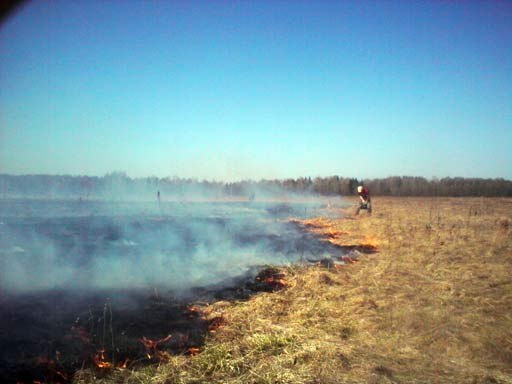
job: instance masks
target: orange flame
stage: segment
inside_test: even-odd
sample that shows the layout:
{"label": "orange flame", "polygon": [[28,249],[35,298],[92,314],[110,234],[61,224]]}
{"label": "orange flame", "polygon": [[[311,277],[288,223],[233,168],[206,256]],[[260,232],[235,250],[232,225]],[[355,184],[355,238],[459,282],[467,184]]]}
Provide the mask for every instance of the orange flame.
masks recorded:
{"label": "orange flame", "polygon": [[126,358],[124,362],[119,364],[118,364],[117,368],[122,369],[126,369],[128,365],[128,362],[131,360],[128,358]]}
{"label": "orange flame", "polygon": [[141,340],[140,340],[145,347],[146,349],[146,355],[148,359],[152,359],[152,352],[154,356],[157,356],[164,357],[166,353],[157,350],[158,345],[162,343],[164,343],[168,341],[172,338],[172,335],[169,335],[164,338],[155,341],[155,340],[148,339],[144,336],[142,336]]}
{"label": "orange flame", "polygon": [[112,367],[112,363],[109,362],[105,360],[105,355],[104,357],[105,350],[101,349],[102,350],[98,350],[98,351],[94,357],[94,362],[97,367],[103,369],[107,369]]}
{"label": "orange flame", "polygon": [[221,316],[217,316],[210,320],[210,322],[208,326],[208,331],[213,334],[214,333],[216,333],[217,329],[221,328],[226,324],[226,320]]}
{"label": "orange flame", "polygon": [[264,283],[271,284],[275,283],[275,284],[283,286],[288,285],[287,281],[281,278],[277,278],[273,276],[272,276],[263,280]]}
{"label": "orange flame", "polygon": [[197,306],[192,305],[188,305],[190,306],[187,306],[188,316],[188,318],[193,319],[200,315],[201,311],[200,310]]}
{"label": "orange flame", "polygon": [[192,356],[194,356],[200,353],[200,348],[192,347],[191,346],[188,350],[189,354]]}

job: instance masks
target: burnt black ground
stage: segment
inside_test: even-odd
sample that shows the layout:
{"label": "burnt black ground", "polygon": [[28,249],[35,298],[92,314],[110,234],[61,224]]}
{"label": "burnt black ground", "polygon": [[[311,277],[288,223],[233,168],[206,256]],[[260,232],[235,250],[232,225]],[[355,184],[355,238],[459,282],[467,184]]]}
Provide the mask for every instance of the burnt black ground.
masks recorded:
{"label": "burnt black ground", "polygon": [[104,359],[116,366],[126,363],[129,368],[159,362],[160,356],[148,356],[148,351],[142,342],[143,337],[154,341],[164,339],[168,334],[173,337],[158,346],[158,351],[173,354],[187,354],[190,348],[200,348],[211,324],[192,308],[199,300],[202,305],[208,305],[218,300],[243,300],[260,291],[273,292],[282,288],[279,284],[263,281],[270,276],[281,277],[281,273],[275,267],[256,267],[246,274],[230,281],[231,285],[218,284],[214,286],[193,288],[185,297],[177,298],[170,292],[157,290],[149,291],[122,291],[98,292],[79,295],[58,290],[11,296],[3,296],[1,301],[2,313],[0,320],[0,383],[68,383],[79,368],[95,367],[94,357],[104,349]]}
{"label": "burnt black ground", "polygon": [[[128,280],[125,287],[122,279],[110,288],[88,287],[86,273],[95,257],[111,257],[113,250],[128,260],[144,259],[146,253],[154,247],[168,255],[188,255],[196,251],[198,247],[215,249],[223,245],[215,243],[229,238],[230,248],[238,252],[265,256],[264,261],[291,264],[308,259],[318,259],[327,256],[339,256],[343,249],[322,240],[304,230],[301,226],[287,221],[286,217],[306,210],[282,204],[258,209],[255,217],[253,208],[239,205],[234,213],[231,206],[215,206],[215,211],[197,213],[181,208],[180,215],[138,215],[134,214],[98,215],[73,215],[77,207],[72,206],[64,217],[54,215],[60,209],[58,204],[50,204],[51,214],[37,214],[38,204],[32,203],[30,214],[14,215],[10,213],[1,218],[0,247],[4,260],[16,261],[18,256],[12,250],[25,248],[21,255],[30,261],[28,252],[36,252],[39,244],[52,244],[57,262],[78,268],[79,281],[69,279],[48,289],[39,289],[23,292],[0,290],[0,383],[68,383],[74,371],[84,367],[91,367],[102,349],[105,361],[121,364],[126,361],[129,367],[157,362],[156,356],[150,356],[140,339],[160,340],[169,335],[173,337],[158,346],[158,350],[173,354],[188,353],[190,347],[200,347],[208,330],[208,323],[188,306],[196,302],[210,303],[217,300],[244,300],[259,290],[273,291],[275,286],[266,286],[255,279],[264,266],[259,260],[243,259],[245,266],[234,265],[223,272],[224,278],[196,283],[185,288],[150,282],[133,288]],[[21,278],[37,278],[48,271],[43,270]],[[169,232],[178,240],[171,241],[166,237]],[[229,255],[221,255],[224,263],[230,260]],[[191,257],[189,269],[196,268]],[[208,262],[215,264],[215,255]]]}

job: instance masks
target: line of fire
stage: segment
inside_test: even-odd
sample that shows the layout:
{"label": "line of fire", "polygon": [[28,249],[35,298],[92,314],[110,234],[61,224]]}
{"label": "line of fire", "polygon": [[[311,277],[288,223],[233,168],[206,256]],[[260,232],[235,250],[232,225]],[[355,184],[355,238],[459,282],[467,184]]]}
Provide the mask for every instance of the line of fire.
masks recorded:
{"label": "line of fire", "polygon": [[[134,369],[145,365],[166,362],[172,355],[179,354],[193,356],[199,354],[207,336],[221,331],[227,322],[222,314],[211,309],[212,303],[222,301],[245,300],[260,292],[275,292],[288,288],[287,269],[279,266],[253,265],[243,274],[224,282],[191,288],[186,295],[177,295],[171,290],[161,287],[137,289],[123,288],[72,293],[57,289],[13,295],[1,295],[0,340],[0,382],[22,384],[66,384],[71,382],[75,372],[85,368],[94,369],[98,375],[107,374],[113,370]],[[293,229],[297,244],[292,250],[298,263],[336,268],[357,261],[358,254],[375,252],[376,248],[371,245],[352,245],[340,246],[335,243],[345,233],[326,230],[329,224],[321,220],[287,220],[287,225]],[[258,241],[273,242],[274,249],[283,252],[291,238],[275,235],[266,237],[255,233]],[[254,241],[247,232],[239,236],[242,241]]]}

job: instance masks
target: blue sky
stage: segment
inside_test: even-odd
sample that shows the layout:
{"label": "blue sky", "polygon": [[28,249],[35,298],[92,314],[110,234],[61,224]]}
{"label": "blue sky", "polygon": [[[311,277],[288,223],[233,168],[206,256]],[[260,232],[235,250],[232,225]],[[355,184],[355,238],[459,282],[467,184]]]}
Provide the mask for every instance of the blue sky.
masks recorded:
{"label": "blue sky", "polygon": [[249,179],[339,175],[349,177],[368,178],[404,175],[431,177],[512,177],[512,2],[366,1],[33,1],[20,8],[0,25],[0,173],[98,175],[118,170],[133,176],[173,176],[225,181]]}

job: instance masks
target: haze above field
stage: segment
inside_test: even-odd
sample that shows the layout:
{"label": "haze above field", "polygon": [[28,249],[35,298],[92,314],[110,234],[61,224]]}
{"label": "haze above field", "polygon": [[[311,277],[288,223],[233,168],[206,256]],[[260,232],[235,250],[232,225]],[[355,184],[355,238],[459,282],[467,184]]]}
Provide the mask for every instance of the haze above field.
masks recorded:
{"label": "haze above field", "polygon": [[386,177],[393,174],[432,177],[512,177],[511,145],[512,141],[512,3],[508,2],[267,2],[77,2],[29,2],[15,11],[0,25],[0,174],[84,174],[101,176],[113,170],[124,170],[131,176],[173,176],[226,181],[248,179],[338,175],[361,178]]}

